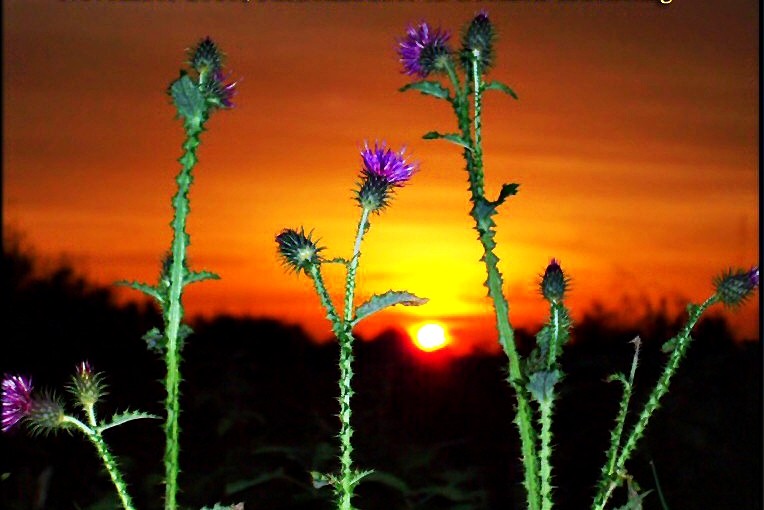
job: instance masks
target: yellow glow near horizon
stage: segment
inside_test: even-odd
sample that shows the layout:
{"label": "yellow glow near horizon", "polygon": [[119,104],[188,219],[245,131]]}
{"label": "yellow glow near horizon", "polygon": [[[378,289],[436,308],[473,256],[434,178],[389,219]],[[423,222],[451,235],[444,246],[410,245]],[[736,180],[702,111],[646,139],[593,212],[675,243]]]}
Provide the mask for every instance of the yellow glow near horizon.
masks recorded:
{"label": "yellow glow near horizon", "polygon": [[412,337],[416,346],[421,350],[427,352],[431,352],[444,347],[448,344],[448,339],[444,326],[438,323],[432,322],[428,322],[414,328],[416,333]]}

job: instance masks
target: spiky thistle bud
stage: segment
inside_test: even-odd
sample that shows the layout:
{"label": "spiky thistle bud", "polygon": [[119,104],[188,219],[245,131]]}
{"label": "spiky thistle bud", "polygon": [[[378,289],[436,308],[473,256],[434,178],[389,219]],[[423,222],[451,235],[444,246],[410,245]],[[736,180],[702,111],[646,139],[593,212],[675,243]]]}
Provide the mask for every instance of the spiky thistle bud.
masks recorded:
{"label": "spiky thistle bud", "polygon": [[495,31],[486,11],[483,10],[478,13],[464,30],[462,36],[462,50],[460,56],[462,64],[466,71],[471,73],[473,50],[479,50],[479,59],[480,71],[484,73],[492,66],[494,59],[494,44],[496,36]]}
{"label": "spiky thistle bud", "polygon": [[208,78],[221,70],[223,62],[223,55],[209,36],[199,42],[196,47],[189,51],[190,58],[189,63],[199,74],[201,82],[205,82]]}
{"label": "spiky thistle bud", "polygon": [[361,152],[363,166],[361,173],[361,180],[355,197],[362,208],[378,213],[388,205],[391,192],[393,188],[403,186],[407,183],[418,168],[418,164],[407,161],[405,157],[405,148],[397,153],[387,147],[385,142],[375,142],[373,149],[366,142]]}
{"label": "spiky thistle bud", "polygon": [[736,307],[746,301],[759,285],[759,267],[755,266],[748,270],[739,269],[733,270],[731,269],[714,278],[714,285],[716,289],[716,295],[723,304],[729,307]]}
{"label": "spiky thistle bud", "polygon": [[564,274],[558,261],[553,257],[541,278],[540,285],[541,292],[545,299],[552,303],[556,303],[562,301],[570,280]]}
{"label": "spiky thistle bud", "polygon": [[104,394],[104,385],[102,381],[102,374],[94,372],[91,365],[88,361],[84,361],[77,365],[75,373],[72,378],[72,381],[68,388],[69,390],[85,408],[94,406]]}
{"label": "spiky thistle bud", "polygon": [[43,392],[42,396],[33,399],[32,405],[28,417],[28,424],[33,434],[39,434],[46,435],[59,429],[66,428],[65,415],[63,404],[60,398],[52,392]]}
{"label": "spiky thistle bud", "polygon": [[312,240],[312,233],[305,234],[304,230],[301,228],[299,232],[293,229],[285,229],[275,237],[278,247],[278,251],[285,265],[298,273],[301,271],[307,273],[309,268],[321,263],[320,252],[323,248],[317,246],[316,242]]}

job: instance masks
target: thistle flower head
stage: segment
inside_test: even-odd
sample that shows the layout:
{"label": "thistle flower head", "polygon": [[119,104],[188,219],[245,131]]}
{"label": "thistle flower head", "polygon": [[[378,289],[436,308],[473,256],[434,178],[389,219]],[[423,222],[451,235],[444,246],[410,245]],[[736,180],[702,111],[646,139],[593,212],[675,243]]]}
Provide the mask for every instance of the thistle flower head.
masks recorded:
{"label": "thistle flower head", "polygon": [[418,168],[418,163],[407,161],[404,147],[398,153],[387,147],[385,142],[375,142],[373,149],[366,141],[361,152],[363,167],[361,171],[361,180],[359,189],[356,193],[356,197],[361,207],[378,213],[387,205],[392,188],[402,186],[407,183]]}
{"label": "thistle flower head", "polygon": [[60,398],[54,394],[49,392],[44,392],[41,397],[33,399],[32,406],[28,415],[28,423],[33,434],[40,434],[45,435],[61,428],[66,428],[65,415],[63,404]]}
{"label": "thistle flower head", "polygon": [[559,263],[555,258],[552,258],[541,278],[540,285],[541,292],[545,299],[552,303],[556,303],[562,301],[570,280],[565,276]]}
{"label": "thistle flower head", "polygon": [[6,376],[2,383],[2,431],[7,432],[22,420],[27,421],[34,433],[46,433],[57,428],[65,427],[63,405],[54,395],[47,393],[38,398],[32,396],[33,387],[31,378],[20,376]]}
{"label": "thistle flower head", "polygon": [[227,78],[219,69],[213,73],[212,79],[202,82],[201,90],[210,105],[220,108],[232,108],[234,105],[232,100],[236,92],[236,88],[237,82],[230,82],[226,83]]}
{"label": "thistle flower head", "polygon": [[735,307],[741,304],[748,299],[759,285],[759,267],[755,266],[748,270],[738,269],[734,270],[730,269],[714,279],[714,285],[716,289],[716,295],[723,304],[730,307]]}
{"label": "thistle flower head", "polygon": [[20,421],[28,416],[32,408],[33,404],[31,393],[33,388],[31,378],[26,378],[22,376],[8,376],[6,375],[2,383],[2,431],[7,432]]}
{"label": "thistle flower head", "polygon": [[495,31],[485,10],[481,10],[464,30],[462,36],[462,49],[460,57],[463,67],[469,72],[471,72],[473,50],[479,50],[479,58],[480,70],[484,73],[490,68],[493,63],[494,57],[494,51]]}
{"label": "thistle flower head", "polygon": [[219,72],[223,63],[223,55],[209,36],[207,36],[198,43],[194,48],[189,51],[189,63],[199,74],[203,81],[206,76]]}
{"label": "thistle flower head", "polygon": [[320,264],[321,260],[319,253],[324,248],[316,246],[317,244],[312,238],[312,233],[305,234],[302,228],[298,231],[294,229],[285,229],[275,237],[278,247],[278,251],[285,265],[298,273],[302,270],[307,274],[309,267]]}
{"label": "thistle flower head", "polygon": [[443,70],[445,62],[450,57],[451,51],[447,44],[450,37],[449,32],[431,28],[428,23],[422,22],[418,25],[409,27],[405,38],[398,41],[398,53],[400,57],[400,61],[403,65],[403,72],[413,76],[417,75],[422,78],[428,76],[431,72]]}
{"label": "thistle flower head", "polygon": [[102,375],[93,371],[91,364],[86,360],[77,365],[76,370],[68,389],[78,400],[84,407],[92,407],[100,398],[104,393],[104,385],[102,381]]}

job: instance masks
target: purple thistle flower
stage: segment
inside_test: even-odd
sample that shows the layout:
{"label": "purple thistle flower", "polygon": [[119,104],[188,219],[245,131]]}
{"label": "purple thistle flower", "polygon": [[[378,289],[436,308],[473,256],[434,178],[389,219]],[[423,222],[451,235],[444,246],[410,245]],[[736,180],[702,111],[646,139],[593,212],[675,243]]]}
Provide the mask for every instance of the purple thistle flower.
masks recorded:
{"label": "purple thistle flower", "polygon": [[375,142],[373,149],[369,147],[368,142],[365,142],[364,148],[361,152],[364,166],[362,172],[365,177],[374,174],[383,178],[389,185],[396,186],[403,186],[412,176],[418,167],[418,163],[410,163],[406,161],[404,154],[406,148],[402,148],[400,152],[396,153],[386,146],[385,142]]}
{"label": "purple thistle flower", "polygon": [[389,195],[393,187],[399,187],[405,185],[418,168],[418,163],[408,162],[405,158],[405,148],[396,153],[386,146],[385,142],[380,143],[375,142],[373,149],[366,142],[361,153],[363,164],[360,187],[355,196],[362,208],[377,212],[381,211],[388,203]]}
{"label": "purple thistle flower", "polygon": [[405,73],[412,76],[417,75],[423,79],[433,71],[440,68],[439,60],[450,55],[451,51],[447,44],[451,33],[438,29],[433,29],[425,22],[421,22],[417,27],[411,26],[407,29],[407,36],[398,42],[399,46],[398,53]]}
{"label": "purple thistle flower", "polygon": [[31,393],[33,388],[31,378],[26,378],[22,376],[6,376],[2,383],[2,431],[7,432],[21,420],[29,415],[32,410],[33,404]]}

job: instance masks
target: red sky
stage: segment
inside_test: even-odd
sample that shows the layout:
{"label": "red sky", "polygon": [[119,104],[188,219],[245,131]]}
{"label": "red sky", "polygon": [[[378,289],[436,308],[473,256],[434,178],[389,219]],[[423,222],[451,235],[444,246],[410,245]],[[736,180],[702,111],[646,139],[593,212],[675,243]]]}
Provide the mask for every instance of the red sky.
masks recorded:
{"label": "red sky", "polygon": [[[466,176],[457,146],[420,139],[427,130],[453,131],[456,125],[447,103],[397,89],[407,83],[394,50],[407,25],[424,19],[455,33],[481,8],[487,9],[499,33],[497,63],[490,76],[514,87],[521,101],[496,93],[485,99],[484,146],[489,197],[505,182],[520,182],[520,193],[500,210],[498,244],[514,324],[527,327],[542,322],[546,309],[536,290],[536,281],[551,257],[558,257],[575,284],[569,303],[576,319],[595,301],[636,314],[642,303],[701,301],[712,292],[710,280],[728,266],[748,267],[759,261],[758,2],[750,0],[720,2],[582,1],[426,2],[201,2],[59,1],[16,0],[3,2],[3,221],[42,256],[64,257],[101,284],[121,279],[155,280],[159,259],[170,243],[170,205],[183,131],[164,92],[181,67],[185,49],[209,34],[228,55],[228,68],[240,81],[235,110],[214,114],[204,135],[192,195],[190,260],[193,268],[217,271],[224,280],[194,285],[186,293],[187,312],[268,315],[299,323],[319,338],[330,334],[309,280],[284,272],[275,255],[274,235],[284,227],[314,228],[331,257],[349,255],[359,211],[350,196],[361,164],[358,149],[364,140],[385,139],[395,148],[405,144],[422,166],[409,187],[400,189],[391,208],[374,219],[362,251],[359,300],[394,287],[431,298],[425,307],[380,313],[360,330],[371,335],[385,327],[436,318],[451,324],[463,345],[494,345],[479,248],[468,214]],[[740,335],[757,337],[758,297],[731,318]],[[340,291],[343,275],[329,270],[327,284]]]}

